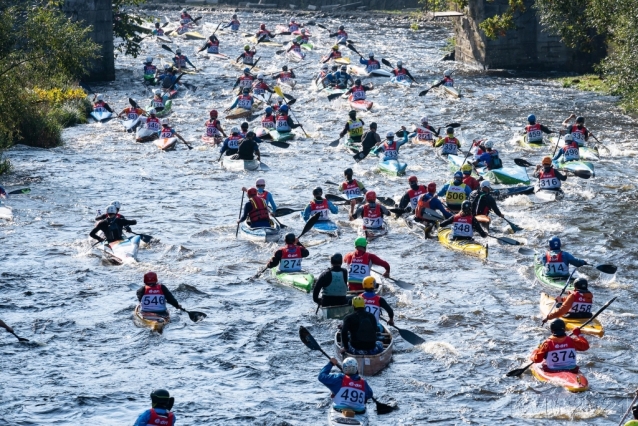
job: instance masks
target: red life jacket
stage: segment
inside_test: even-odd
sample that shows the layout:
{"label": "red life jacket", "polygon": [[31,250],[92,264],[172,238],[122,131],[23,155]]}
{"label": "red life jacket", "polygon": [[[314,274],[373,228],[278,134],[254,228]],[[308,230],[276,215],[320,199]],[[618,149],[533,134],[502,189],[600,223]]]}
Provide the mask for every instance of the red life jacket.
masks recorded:
{"label": "red life jacket", "polygon": [[166,303],[162,288],[159,283],[153,286],[145,285],[144,294],[140,301],[141,309],[142,312],[162,312],[166,311]]}
{"label": "red life jacket", "polygon": [[250,199],[251,205],[252,203],[253,209],[249,213],[250,222],[253,223],[260,221],[264,221],[269,220],[269,214],[267,206],[265,200],[257,196]]}
{"label": "red life jacket", "polygon": [[167,415],[159,415],[155,409],[151,408],[150,411],[150,417],[147,426],[172,426],[174,422],[174,413],[168,411]]}
{"label": "red life jacket", "polygon": [[336,59],[337,58],[341,58],[342,56],[341,52],[339,51],[335,51],[333,50],[330,55],[330,58]]}
{"label": "red life jacket", "polygon": [[351,183],[345,182],[342,183],[342,191],[346,196],[348,199],[357,198],[361,196],[361,191],[358,183],[354,178]]}
{"label": "red life jacket", "polygon": [[279,79],[283,81],[286,81],[292,78],[292,73],[288,71],[287,72],[283,72],[279,73]]}
{"label": "red life jacket", "polygon": [[450,77],[446,77],[448,76],[444,77],[444,81],[443,85],[450,87],[453,87],[454,80]]}
{"label": "red life jacket", "polygon": [[213,42],[209,40],[207,42],[207,46],[211,47],[213,46],[217,46],[217,47],[219,46],[219,42],[218,40],[214,42]]}
{"label": "red life jacket", "polygon": [[288,245],[281,248],[282,257],[279,266],[279,271],[286,272],[296,272],[301,271],[302,248],[297,245]]}
{"label": "red life jacket", "polygon": [[427,193],[427,188],[423,185],[419,185],[417,189],[418,190],[409,189],[407,192],[408,196],[410,200],[411,208],[416,209],[420,196]]}
{"label": "red life jacket", "polygon": [[380,305],[380,301],[381,297],[375,293],[373,296],[368,296],[365,292],[361,295],[365,302],[365,310],[370,313],[374,315],[378,323],[379,322],[381,310]]}
{"label": "red life jacket", "polygon": [[453,221],[453,225],[452,236],[457,237],[473,237],[473,215],[462,216],[460,213],[455,215]]}
{"label": "red life jacket", "polygon": [[211,120],[206,121],[205,125],[206,127],[206,135],[209,136],[215,136],[219,134],[220,134],[219,129],[219,127],[220,121],[211,119]]}
{"label": "red life jacket", "polygon": [[395,68],[393,71],[393,72],[395,75],[396,76],[403,75],[407,75],[407,70],[404,68],[400,68],[402,69]]}
{"label": "red life jacket", "polygon": [[265,190],[264,189],[263,193],[259,193],[258,191],[257,196],[265,200],[267,199],[269,192]]}
{"label": "red life jacket", "polygon": [[417,204],[415,211],[415,216],[416,218],[423,219],[423,211],[426,209],[430,208],[430,201],[433,199],[431,198],[426,201],[423,201],[423,196],[421,196],[418,201]]}
{"label": "red life jacket", "polygon": [[263,128],[270,129],[274,129],[276,120],[274,115],[268,115],[264,117],[263,116],[261,123]]}
{"label": "red life jacket", "polygon": [[328,220],[329,212],[329,207],[328,200],[324,198],[321,203],[317,203],[314,199],[310,202],[311,216],[320,213],[319,220]]}
{"label": "red life jacket", "polygon": [[369,204],[365,204],[363,208],[363,213],[362,215],[364,228],[380,228],[383,224],[383,219],[381,207],[379,203],[377,202],[374,209],[371,209]]}

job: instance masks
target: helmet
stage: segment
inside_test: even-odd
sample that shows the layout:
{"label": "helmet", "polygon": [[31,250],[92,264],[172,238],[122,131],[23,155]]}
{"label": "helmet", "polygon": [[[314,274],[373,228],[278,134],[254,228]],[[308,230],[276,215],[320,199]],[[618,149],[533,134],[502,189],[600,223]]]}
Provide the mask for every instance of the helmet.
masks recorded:
{"label": "helmet", "polygon": [[146,63],[152,63],[153,59],[151,56],[147,56],[146,59]]}
{"label": "helmet", "polygon": [[336,253],[332,256],[331,257],[330,261],[332,264],[336,264],[341,265],[343,262],[343,257],[340,253]]}
{"label": "helmet", "polygon": [[285,243],[287,244],[291,244],[295,242],[296,237],[294,233],[289,233],[285,235]]}
{"label": "helmet", "polygon": [[555,236],[554,236],[550,238],[548,242],[549,248],[552,250],[560,250],[561,246],[561,241],[559,237]]}
{"label": "helmet", "polygon": [[334,45],[332,48],[332,50],[339,50],[339,46],[338,45]]}
{"label": "helmet", "polygon": [[581,116],[580,116],[576,118],[576,123],[579,123],[584,124],[585,122],[585,118]]}
{"label": "helmet", "polygon": [[260,28],[261,30],[265,30],[266,28],[266,26],[263,22],[261,25],[260,23]]}
{"label": "helmet", "polygon": [[527,121],[531,124],[535,124],[536,120],[536,118],[534,114],[530,114],[527,118]]}
{"label": "helmet", "polygon": [[154,96],[155,94],[156,96],[161,94],[161,90],[159,89],[154,89],[153,92]]}
{"label": "helmet", "polygon": [[245,45],[244,48],[245,52],[246,51],[250,50],[250,45]]}
{"label": "helmet", "polygon": [[211,110],[210,113],[209,112],[211,118],[216,118],[218,115],[218,111],[216,110]]}
{"label": "helmet", "polygon": [[283,65],[282,68],[283,71],[287,71],[288,70],[288,66],[287,65]]}
{"label": "helmet", "polygon": [[461,210],[465,213],[470,213],[471,211],[471,204],[469,200],[465,200],[461,205]]}
{"label": "helmet", "polygon": [[344,170],[344,175],[347,176],[352,176],[353,174],[353,170],[350,168],[348,168]]}
{"label": "helmet", "polygon": [[452,73],[452,70],[448,70],[450,69],[444,71],[444,75],[445,77],[449,77]]}
{"label": "helmet", "polygon": [[363,247],[363,248],[367,247],[367,239],[364,237],[357,237],[359,238],[355,239],[354,244],[355,248],[359,247]]}
{"label": "helmet", "polygon": [[237,15],[235,14],[233,14],[232,19],[237,19]]}
{"label": "helmet", "polygon": [[361,79],[356,79],[355,81],[355,85],[361,85]]}
{"label": "helmet", "polygon": [[332,71],[336,71],[338,68],[338,66],[336,65],[332,65],[331,69]]}
{"label": "helmet", "polygon": [[145,284],[154,284],[158,282],[158,278],[156,273],[151,271],[146,273],[143,278]]}
{"label": "helmet", "polygon": [[389,132],[386,134],[386,138],[388,139],[392,139],[396,136],[395,135],[393,132]]}
{"label": "helmet", "polygon": [[489,140],[484,144],[485,148],[490,149],[492,149],[494,145],[494,142],[490,140]]}
{"label": "helmet", "polygon": [[454,180],[455,180],[459,181],[463,179],[463,173],[460,171],[456,171],[453,176]]}
{"label": "helmet", "polygon": [[162,118],[161,123],[163,125],[168,125],[169,123],[169,119],[167,118]]}
{"label": "helmet", "polygon": [[314,197],[315,196],[321,196],[323,193],[323,191],[321,187],[317,187],[315,188],[314,188],[312,193]]}
{"label": "helmet", "polygon": [[264,79],[264,75],[261,73],[259,73],[257,77],[259,79],[257,80],[262,80]]}
{"label": "helmet", "polygon": [[[351,375],[357,374],[358,372],[358,363],[356,359],[351,357],[347,357],[343,362],[342,367],[344,374]],[[363,298],[357,297],[361,300]],[[354,298],[353,301],[354,303]]]}
{"label": "helmet", "polygon": [[256,188],[250,188],[249,190],[248,188],[247,195],[250,197],[258,196],[257,195],[258,192]]}
{"label": "helmet", "polygon": [[183,8],[181,11],[181,13],[186,13],[187,11],[187,9]]}
{"label": "helmet", "polygon": [[577,278],[573,283],[574,288],[576,289],[583,290],[587,290],[588,286],[588,282],[586,279],[582,278]]}
{"label": "helmet", "polygon": [[296,23],[295,19],[293,18],[291,18],[290,21],[291,25],[293,23]]}
{"label": "helmet", "polygon": [[421,123],[423,124],[427,124],[428,122],[428,118],[427,116],[423,116],[421,119]]}
{"label": "helmet", "polygon": [[449,127],[446,129],[446,133],[449,134],[454,134],[454,129],[453,127]]}
{"label": "helmet", "polygon": [[246,67],[243,71],[245,74],[249,74],[250,73],[250,69]]}
{"label": "helmet", "polygon": [[484,188],[486,187],[491,189],[491,183],[487,180],[485,180],[480,183],[480,188]]}
{"label": "helmet", "polygon": [[250,89],[246,87],[244,87],[242,93],[244,94],[248,94],[250,93]]}
{"label": "helmet", "polygon": [[174,397],[170,397],[169,391],[162,389],[158,389],[153,391],[150,395],[152,402],[152,408],[164,408],[170,411],[173,406],[174,402]]}
{"label": "helmet", "polygon": [[397,61],[397,65],[398,67],[402,67],[403,64],[402,61]]}
{"label": "helmet", "polygon": [[181,49],[179,48],[178,47],[175,51],[175,53],[179,55],[180,53],[181,55]]}
{"label": "helmet", "polygon": [[347,67],[346,65],[342,65],[340,68],[341,71],[347,71]]}
{"label": "helmet", "polygon": [[246,122],[242,122],[240,126],[241,130],[246,131],[248,130],[249,126],[250,125]]}
{"label": "helmet", "polygon": [[550,166],[552,164],[552,160],[551,157],[547,156],[543,158],[541,164],[544,166]]}
{"label": "helmet", "polygon": [[301,31],[300,29],[301,34],[305,34],[306,32],[306,30],[302,28]]}
{"label": "helmet", "polygon": [[340,25],[338,29],[340,30],[344,30],[344,26],[342,25]]}
{"label": "helmet", "polygon": [[418,182],[418,178],[417,177],[413,175],[408,178],[408,182],[416,182],[414,183]]}
{"label": "helmet", "polygon": [[118,210],[121,208],[121,203],[118,201],[112,201],[111,204],[113,206]]}
{"label": "helmet", "polygon": [[364,290],[367,289],[374,289],[375,287],[376,281],[374,277],[370,276],[363,278],[362,286]]}
{"label": "helmet", "polygon": [[265,186],[265,184],[266,184],[264,179],[262,178],[260,178],[256,180],[255,185],[256,186]]}
{"label": "helmet", "polygon": [[371,202],[375,202],[376,200],[376,192],[374,191],[368,191],[365,195],[366,201]]}
{"label": "helmet", "polygon": [[563,320],[559,318],[560,319],[556,319],[550,323],[550,329],[553,335],[564,335],[565,333],[565,324]]}
{"label": "helmet", "polygon": [[371,52],[367,55],[371,58],[375,57],[374,56],[374,53],[372,52]]}
{"label": "helmet", "polygon": [[250,131],[246,133],[246,138],[252,138],[256,137],[256,136],[255,132],[251,131]]}
{"label": "helmet", "polygon": [[167,63],[164,64],[164,69],[167,70],[171,68],[171,65]]}
{"label": "helmet", "polygon": [[323,70],[328,70],[329,68],[328,64],[323,64],[322,69]]}
{"label": "helmet", "polygon": [[98,101],[102,101],[104,98],[103,94],[97,94],[96,96],[96,100]]}
{"label": "helmet", "polygon": [[156,110],[153,108],[152,108],[148,110],[148,112],[150,115],[154,115],[156,114]]}
{"label": "helmet", "polygon": [[283,113],[287,113],[289,111],[289,107],[286,105],[284,105],[280,107],[280,111]]}
{"label": "helmet", "polygon": [[352,299],[352,305],[355,309],[360,308],[364,308],[365,306],[365,301],[362,296],[357,296]]}
{"label": "helmet", "polygon": [[159,28],[160,24],[160,22],[156,22],[155,25],[156,28]]}
{"label": "helmet", "polygon": [[265,113],[268,114],[272,114],[273,110],[272,107],[268,106],[265,110]]}
{"label": "helmet", "polygon": [[111,205],[109,205],[106,209],[106,211],[107,215],[112,214],[117,214],[117,208],[115,206]]}
{"label": "helmet", "polygon": [[434,182],[429,182],[427,188],[428,192],[433,194],[434,193],[436,192],[436,183]]}
{"label": "helmet", "polygon": [[573,136],[570,134],[565,135],[565,139],[564,137],[565,142],[569,142],[573,141]]}
{"label": "helmet", "polygon": [[348,111],[350,112],[348,113],[350,117],[354,119],[355,117],[356,119],[356,112],[357,114],[356,110],[350,110],[352,111]]}
{"label": "helmet", "polygon": [[231,130],[231,134],[240,133],[240,129],[239,128],[235,126],[235,128],[234,126]]}
{"label": "helmet", "polygon": [[465,174],[471,174],[472,170],[472,166],[468,163],[464,163],[462,167],[461,166],[461,171]]}

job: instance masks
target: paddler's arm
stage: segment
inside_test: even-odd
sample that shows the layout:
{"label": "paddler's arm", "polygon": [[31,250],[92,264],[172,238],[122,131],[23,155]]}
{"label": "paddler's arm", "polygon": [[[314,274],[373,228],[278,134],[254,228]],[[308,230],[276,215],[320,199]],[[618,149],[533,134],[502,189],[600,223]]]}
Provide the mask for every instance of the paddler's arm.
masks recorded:
{"label": "paddler's arm", "polygon": [[579,259],[575,257],[570,253],[566,252],[563,251],[563,258],[564,262],[568,264],[576,267],[580,267],[588,264],[585,260]]}
{"label": "paddler's arm", "polygon": [[0,327],[4,328],[7,332],[13,332],[13,328],[9,326],[1,320],[0,321]]}
{"label": "paddler's arm", "polygon": [[275,203],[271,193],[269,191],[266,198],[266,202],[270,207],[273,213],[274,212],[278,209],[277,208],[276,203]]}
{"label": "paddler's arm", "polygon": [[539,347],[534,350],[530,357],[530,360],[535,363],[541,363],[546,358],[548,351],[548,346],[546,342],[543,342]]}
{"label": "paddler's arm", "polygon": [[100,221],[94,228],[90,233],[89,236],[94,239],[95,239],[100,242],[104,241],[105,239],[97,235],[97,232],[103,230],[102,228],[106,226],[104,221]]}
{"label": "paddler's arm", "polygon": [[[234,102],[228,109],[229,110],[233,109],[234,108],[238,105],[239,97],[237,97]],[[233,88],[234,90],[234,87]]]}
{"label": "paddler's arm", "polygon": [[545,126],[544,125],[540,125],[540,128],[542,132],[549,134],[554,133],[554,132]]}
{"label": "paddler's arm", "polygon": [[472,223],[475,230],[484,238],[485,238],[488,236],[480,224],[473,215],[472,219]]}
{"label": "paddler's arm", "polygon": [[326,366],[323,367],[318,376],[318,380],[327,387],[328,387],[332,394],[337,394],[341,388],[341,386],[343,375],[342,373],[330,374],[334,366],[332,362],[328,362]]}
{"label": "paddler's arm", "polygon": [[445,81],[444,79],[435,84],[431,86],[431,88],[435,88],[441,86]]}
{"label": "paddler's arm", "polygon": [[198,53],[206,49],[207,49],[208,45],[208,42],[204,44],[203,47],[201,47],[198,51]]}
{"label": "paddler's arm", "polygon": [[292,129],[300,127],[302,125],[294,123],[291,117],[289,115],[287,118],[287,123]]}
{"label": "paddler's arm", "polygon": [[574,301],[574,296],[571,292],[563,301],[559,308],[551,313],[551,314],[547,316],[546,320],[552,320],[556,318],[560,318],[569,312],[573,305]]}
{"label": "paddler's arm", "polygon": [[552,161],[555,161],[559,159],[564,153],[564,148],[560,148],[557,152],[556,154],[552,159]]}
{"label": "paddler's arm", "polygon": [[397,149],[408,142],[408,134],[407,130],[405,126],[401,126],[401,128],[403,131],[403,138],[401,141],[397,141]]}
{"label": "paddler's arm", "polygon": [[245,221],[247,219],[248,215],[252,210],[252,204],[249,200],[244,206],[243,213],[241,217],[238,221],[238,223],[241,222]]}
{"label": "paddler's arm", "polygon": [[295,74],[293,69],[290,69],[290,75],[291,73],[290,77],[293,78],[297,78],[297,76]]}
{"label": "paddler's arm", "polygon": [[437,210],[441,212],[446,219],[452,217],[453,215],[443,204],[440,200],[437,195],[434,195],[430,201],[430,205],[433,210]]}
{"label": "paddler's arm", "polygon": [[404,210],[410,205],[410,198],[408,192],[406,192],[402,197],[400,200],[398,208]]}
{"label": "paddler's arm", "polygon": [[384,205],[380,204],[379,203],[382,214],[382,215],[389,216],[391,215],[391,213]]}
{"label": "paddler's arm", "polygon": [[394,311],[383,297],[380,297],[380,307],[385,310],[388,314],[389,318],[388,324],[392,326],[394,323],[393,319],[394,317]]}
{"label": "paddler's arm", "polygon": [[366,402],[374,397],[374,394],[372,389],[369,385],[367,381],[363,381],[365,382],[365,398]]}
{"label": "paddler's arm", "polygon": [[280,249],[275,252],[273,256],[269,261],[269,262],[266,267],[269,269],[278,266],[282,258],[282,250]]}
{"label": "paddler's arm", "polygon": [[569,126],[569,122],[570,123],[572,119],[576,118],[576,116],[575,114],[571,114],[570,116],[563,121],[562,125],[565,127]]}
{"label": "paddler's arm", "polygon": [[[580,329],[578,332],[574,333],[577,329],[573,329],[574,336],[569,337],[572,339],[572,340],[577,351],[587,351],[590,347],[590,346],[587,340],[582,336],[580,336]],[[578,335],[575,334],[578,333]]]}
{"label": "paddler's arm", "polygon": [[555,169],[554,172],[557,178],[561,181],[566,181],[567,179],[567,175],[564,174]]}
{"label": "paddler's arm", "polygon": [[361,205],[361,206],[357,208],[355,212],[350,216],[350,221],[357,219],[357,217],[361,216],[363,212],[363,205]]}
{"label": "paddler's arm", "polygon": [[176,132],[175,132],[172,134],[183,142],[186,143],[186,142],[183,137]]}
{"label": "paddler's arm", "polygon": [[137,225],[137,221],[135,220],[129,220],[122,217],[115,219],[119,225],[123,227],[133,225]]}
{"label": "paddler's arm", "polygon": [[385,269],[385,273],[382,275],[386,278],[390,276],[390,264],[379,257],[371,253],[368,253],[370,259],[373,265],[377,265],[382,267]]}
{"label": "paddler's arm", "polygon": [[137,289],[136,294],[138,301],[142,301],[141,300],[144,295],[145,291],[145,286],[143,286]]}
{"label": "paddler's arm", "polygon": [[331,283],[331,279],[332,277],[330,268],[329,269],[321,273],[316,282],[313,291],[313,302],[318,305],[322,304],[321,303],[321,299],[319,296],[321,293],[321,291],[326,285]]}
{"label": "paddler's arm", "polygon": [[439,223],[439,227],[445,227],[453,223],[453,215],[445,219]]}
{"label": "paddler's arm", "polygon": [[428,125],[427,128],[428,129],[439,138],[440,134],[441,127],[437,128],[439,129],[433,129],[435,128],[430,125]]}
{"label": "paddler's arm", "polygon": [[446,194],[449,187],[449,183],[446,183],[437,194],[440,197],[444,197]]}
{"label": "paddler's arm", "polygon": [[327,200],[328,205],[329,209],[332,214],[338,214],[338,206],[336,206],[329,200]]}
{"label": "paddler's arm", "polygon": [[307,204],[305,208],[302,213],[302,215],[305,221],[308,221],[310,218],[311,209],[310,204]]}
{"label": "paddler's arm", "polygon": [[340,134],[340,136],[341,138],[345,136],[348,133],[349,129],[349,123],[346,122],[344,128]]}
{"label": "paddler's arm", "polygon": [[[234,90],[240,83],[240,78],[238,77],[232,89]],[[236,100],[235,102],[237,102]]]}

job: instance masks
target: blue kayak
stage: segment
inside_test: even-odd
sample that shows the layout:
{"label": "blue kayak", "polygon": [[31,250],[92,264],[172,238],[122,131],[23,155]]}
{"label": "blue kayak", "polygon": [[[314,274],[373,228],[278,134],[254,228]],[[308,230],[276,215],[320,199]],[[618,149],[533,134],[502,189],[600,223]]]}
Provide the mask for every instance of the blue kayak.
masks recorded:
{"label": "blue kayak", "polygon": [[392,160],[383,160],[379,161],[378,166],[381,171],[390,175],[396,176],[403,175],[406,173],[407,164],[394,159]]}
{"label": "blue kayak", "polygon": [[[336,223],[331,220],[320,220],[314,225],[312,229],[322,233],[336,234],[340,230]],[[301,216],[303,220],[303,216],[301,212]],[[305,223],[306,222],[304,218]]]}

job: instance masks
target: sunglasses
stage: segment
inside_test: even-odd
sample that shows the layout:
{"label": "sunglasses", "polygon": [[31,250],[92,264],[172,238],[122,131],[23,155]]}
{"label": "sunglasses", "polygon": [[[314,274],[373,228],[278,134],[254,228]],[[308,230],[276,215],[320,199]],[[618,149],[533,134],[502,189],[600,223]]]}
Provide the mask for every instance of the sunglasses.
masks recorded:
{"label": "sunglasses", "polygon": [[265,188],[265,185],[257,185],[258,188]]}

